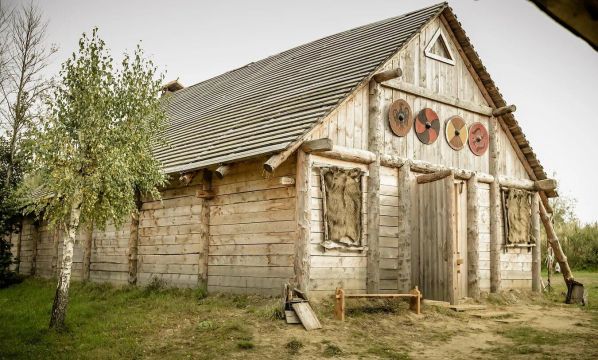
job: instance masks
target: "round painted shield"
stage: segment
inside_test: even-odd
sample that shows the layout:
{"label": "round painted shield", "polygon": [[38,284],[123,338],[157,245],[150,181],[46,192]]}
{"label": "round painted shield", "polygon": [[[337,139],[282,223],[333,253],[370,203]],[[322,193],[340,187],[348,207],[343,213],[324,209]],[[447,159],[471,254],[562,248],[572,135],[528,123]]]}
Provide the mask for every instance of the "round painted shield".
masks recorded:
{"label": "round painted shield", "polygon": [[469,128],[469,137],[468,141],[470,149],[474,154],[478,156],[482,156],[488,148],[489,144],[489,135],[487,130],[483,124],[478,122],[472,124]]}
{"label": "round painted shield", "polygon": [[445,135],[448,143],[451,148],[455,150],[461,150],[467,142],[468,136],[466,123],[465,123],[464,119],[459,116],[451,116],[446,122],[445,131]]}
{"label": "round painted shield", "polygon": [[427,144],[431,144],[435,142],[439,135],[440,129],[440,122],[438,116],[432,109],[428,108],[423,108],[418,114],[415,120],[415,131],[418,138],[422,143]]}
{"label": "round painted shield", "polygon": [[392,103],[389,109],[389,124],[392,131],[396,136],[403,137],[407,135],[411,128],[413,123],[413,116],[412,111],[408,103],[404,99],[399,99]]}

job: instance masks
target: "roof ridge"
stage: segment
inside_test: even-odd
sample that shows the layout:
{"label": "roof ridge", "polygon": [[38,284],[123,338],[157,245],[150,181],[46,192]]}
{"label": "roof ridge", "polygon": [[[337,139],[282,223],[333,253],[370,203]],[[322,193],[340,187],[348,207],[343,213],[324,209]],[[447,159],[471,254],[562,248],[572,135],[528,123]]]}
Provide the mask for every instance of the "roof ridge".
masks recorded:
{"label": "roof ridge", "polygon": [[346,30],[329,35],[324,36],[319,38],[293,47],[268,56],[258,60],[247,63],[246,64],[211,77],[200,81],[194,84],[188,86],[176,92],[178,93],[182,93],[204,83],[211,81],[219,77],[227,75],[252,66],[254,65],[284,54],[329,38],[353,32],[363,28],[370,27],[399,19],[416,13],[421,12],[438,7],[448,7],[448,2],[444,1],[433,5],[395,16],[362,25]]}

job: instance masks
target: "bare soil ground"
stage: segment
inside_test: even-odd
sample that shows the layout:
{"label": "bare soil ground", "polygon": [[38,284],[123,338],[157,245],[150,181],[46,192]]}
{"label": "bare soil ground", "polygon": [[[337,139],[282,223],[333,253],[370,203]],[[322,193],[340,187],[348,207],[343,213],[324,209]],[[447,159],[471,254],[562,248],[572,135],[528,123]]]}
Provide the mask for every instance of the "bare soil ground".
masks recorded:
{"label": "bare soil ground", "polygon": [[347,319],[343,322],[333,320],[333,297],[313,304],[323,326],[321,330],[306,332],[301,325],[289,325],[276,317],[280,300],[250,296],[214,295],[203,298],[192,290],[121,288],[92,284],[73,284],[72,297],[67,320],[69,329],[65,334],[46,330],[55,282],[29,279],[22,284],[0,291],[0,359],[213,359],[314,359],[331,358],[354,359],[529,359],[598,359],[598,307],[592,301],[598,301],[598,273],[576,273],[577,277],[590,290],[590,306],[562,305],[564,286],[557,286],[551,294],[544,295],[513,291],[487,297],[482,301],[487,308],[481,311],[456,312],[449,309],[424,305],[422,316],[409,312],[407,302],[351,299],[347,303]]}

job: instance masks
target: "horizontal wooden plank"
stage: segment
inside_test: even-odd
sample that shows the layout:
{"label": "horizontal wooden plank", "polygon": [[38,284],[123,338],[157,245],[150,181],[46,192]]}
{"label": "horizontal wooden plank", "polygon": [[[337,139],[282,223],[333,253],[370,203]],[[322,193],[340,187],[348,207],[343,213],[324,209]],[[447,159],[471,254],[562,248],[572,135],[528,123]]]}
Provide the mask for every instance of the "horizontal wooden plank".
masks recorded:
{"label": "horizontal wooden plank", "polygon": [[290,255],[258,255],[250,256],[228,255],[223,256],[208,256],[208,265],[231,265],[254,266],[293,266],[293,260],[294,256]]}
{"label": "horizontal wooden plank", "polygon": [[297,234],[294,231],[290,232],[276,232],[252,234],[236,234],[210,235],[210,245],[224,245],[235,244],[239,245],[246,244],[286,244],[293,243],[297,238]]}
{"label": "horizontal wooden plank", "polygon": [[244,245],[220,245],[216,246],[212,245],[209,246],[209,256],[228,255],[292,255],[295,253],[294,248],[294,244],[248,244]]}

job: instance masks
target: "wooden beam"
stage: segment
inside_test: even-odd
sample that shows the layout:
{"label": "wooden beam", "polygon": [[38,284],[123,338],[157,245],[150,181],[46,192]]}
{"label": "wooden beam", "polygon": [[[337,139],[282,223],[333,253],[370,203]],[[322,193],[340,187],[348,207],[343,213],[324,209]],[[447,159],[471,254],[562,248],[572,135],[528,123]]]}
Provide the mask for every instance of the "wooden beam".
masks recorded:
{"label": "wooden beam", "polygon": [[305,152],[299,149],[297,158],[296,179],[296,207],[297,229],[298,238],[295,242],[295,257],[294,264],[295,280],[297,285],[303,292],[308,293],[309,289],[310,269],[310,251],[311,229],[311,192],[310,194],[312,173],[311,156]]}
{"label": "wooden beam", "polygon": [[307,153],[313,153],[327,151],[331,151],[333,148],[333,141],[328,138],[322,138],[320,139],[312,140],[304,142],[301,147],[301,150]]}
{"label": "wooden beam", "polygon": [[291,176],[283,176],[278,179],[278,183],[282,185],[294,185],[296,182],[295,178]]}
{"label": "wooden beam", "polygon": [[93,223],[88,225],[86,230],[85,237],[83,257],[82,272],[82,281],[88,281],[90,278],[90,273],[91,257],[93,238],[93,229],[94,231]]}
{"label": "wooden beam", "polygon": [[197,171],[192,171],[194,172],[190,172],[182,174],[181,175],[179,178],[179,180],[182,184],[187,185],[191,182],[196,175],[197,173]]}
{"label": "wooden beam", "polygon": [[535,181],[535,186],[536,190],[541,191],[547,191],[554,190],[557,188],[558,184],[557,180],[548,178],[549,179],[539,180]]}
{"label": "wooden beam", "polygon": [[197,192],[201,191],[205,194],[211,194],[212,196],[207,196],[201,197],[201,209],[198,238],[200,246],[200,250],[198,256],[198,287],[207,291],[208,287],[208,276],[209,242],[210,234],[209,230],[210,218],[210,204],[209,200],[214,197],[212,187],[212,180],[213,176],[212,172],[208,170],[204,170],[202,176],[202,189]]}
{"label": "wooden beam", "polygon": [[425,88],[423,88],[397,80],[389,80],[382,83],[383,86],[424,98],[444,104],[461,108],[481,115],[488,116],[492,116],[492,107],[481,105],[471,102],[448,96],[437,94]]}
{"label": "wooden beam", "polygon": [[380,271],[379,264],[380,260],[379,239],[380,209],[380,161],[382,149],[383,123],[383,104],[384,100],[383,91],[379,83],[374,80],[370,82],[369,93],[368,141],[368,148],[375,156],[375,160],[368,165],[369,177],[367,182],[368,192],[367,228],[368,232],[367,275],[366,288],[368,293],[375,293],[379,292],[380,280]]}
{"label": "wooden beam", "polygon": [[388,70],[378,73],[373,76],[373,80],[378,83],[397,78],[401,76],[402,76],[403,71],[399,68],[395,68],[395,69]]}
{"label": "wooden beam", "polygon": [[546,231],[547,239],[549,244],[553,250],[555,257],[558,262],[560,266],[563,277],[567,286],[574,278],[572,272],[569,266],[567,258],[563,251],[561,246],[557,235],[550,218],[547,212],[542,203],[540,203],[539,209],[540,217]]}
{"label": "wooden beam", "polygon": [[410,221],[412,212],[412,184],[414,183],[410,168],[410,164],[407,163],[398,169],[398,260],[398,283],[397,288],[399,292],[408,291],[412,288],[411,279],[411,244],[413,235],[412,222]]}
{"label": "wooden beam", "polygon": [[346,161],[366,164],[370,164],[375,161],[376,157],[374,153],[370,151],[344,147],[340,146],[334,145],[332,150],[319,153],[317,155],[334,159]]}
{"label": "wooden beam", "polygon": [[451,175],[452,175],[452,170],[448,169],[444,170],[442,170],[435,172],[417,176],[416,178],[418,184],[423,184],[443,179]]}
{"label": "wooden beam", "polygon": [[516,111],[516,106],[514,105],[507,105],[509,106],[505,106],[493,109],[492,112],[492,116],[497,117],[505,115],[513,112]]}
{"label": "wooden beam", "polygon": [[223,179],[231,170],[232,169],[232,165],[230,164],[225,164],[227,165],[222,165],[217,168],[214,172],[219,179]]}
{"label": "wooden beam", "polygon": [[479,217],[478,189],[477,184],[477,176],[474,174],[467,182],[467,262],[468,266],[467,270],[468,288],[468,296],[475,299],[479,299],[480,293],[479,280],[480,276],[479,267],[479,229],[478,225]]}
{"label": "wooden beam", "polygon": [[490,140],[489,147],[489,165],[490,175],[494,176],[494,181],[490,185],[490,264],[491,293],[495,293],[500,291],[501,275],[500,263],[502,232],[502,217],[501,196],[499,178],[499,164],[500,152],[498,136],[499,130],[498,120],[492,116],[489,121],[489,136]]}
{"label": "wooden beam", "polygon": [[532,197],[531,210],[531,234],[535,245],[532,249],[532,291],[539,292],[542,290],[541,285],[541,244],[540,221],[540,199],[539,194],[535,192]]}

